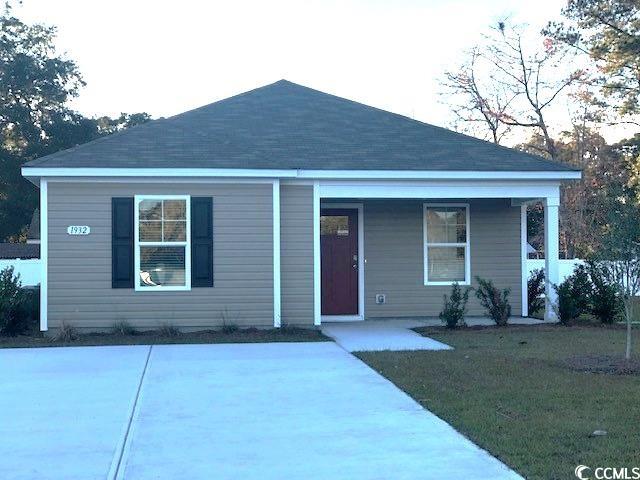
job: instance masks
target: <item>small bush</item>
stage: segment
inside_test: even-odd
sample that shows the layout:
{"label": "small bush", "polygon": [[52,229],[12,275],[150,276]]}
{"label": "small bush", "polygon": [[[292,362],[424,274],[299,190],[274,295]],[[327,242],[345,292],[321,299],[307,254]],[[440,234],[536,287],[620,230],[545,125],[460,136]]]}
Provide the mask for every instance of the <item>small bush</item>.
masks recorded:
{"label": "small bush", "polygon": [[571,276],[573,294],[575,295],[575,301],[580,314],[585,314],[590,312],[590,301],[592,296],[593,286],[587,268],[583,265],[578,265]]}
{"label": "small bush", "polygon": [[59,329],[56,334],[53,338],[54,341],[62,343],[70,343],[78,338],[78,332],[76,328],[70,325],[63,321]]}
{"label": "small bush", "polygon": [[229,334],[234,333],[238,331],[239,331],[239,327],[237,325],[229,323],[224,323],[221,329],[222,333]]}
{"label": "small bush", "polygon": [[22,287],[19,275],[14,275],[14,267],[7,267],[0,272],[0,335],[7,336],[13,336],[24,333],[29,329],[30,309],[31,304],[29,294]]}
{"label": "small bush", "polygon": [[118,335],[126,336],[131,335],[135,335],[137,332],[135,328],[129,323],[126,321],[122,320],[114,323],[111,330],[113,334]]}
{"label": "small bush", "polygon": [[553,285],[558,297],[556,306],[555,304],[554,306],[559,322],[565,325],[569,325],[575,321],[580,316],[581,312],[578,301],[573,288],[573,283],[571,277],[569,277],[559,285]]}
{"label": "small bush", "polygon": [[449,298],[446,294],[443,296],[444,302],[443,310],[440,312],[439,317],[446,327],[452,329],[465,325],[464,318],[466,311],[466,306],[468,301],[470,289],[465,289],[463,294],[458,282],[454,282],[452,286],[452,291]]}
{"label": "small bush", "polygon": [[591,303],[593,291],[593,285],[587,268],[583,265],[578,265],[571,276],[567,277],[560,285],[553,285],[558,296],[557,303],[554,307],[560,323],[567,325],[571,324],[583,314],[591,313]]}
{"label": "small bush", "polygon": [[590,303],[590,312],[604,324],[612,324],[618,319],[622,312],[622,303],[617,286],[609,282],[607,278],[606,273],[601,266],[594,262],[589,262],[587,268],[592,283],[592,287]]}
{"label": "small bush", "polygon": [[507,288],[501,291],[496,287],[493,284],[490,280],[486,280],[476,276],[476,280],[478,284],[475,294],[481,304],[485,309],[489,317],[495,322],[497,326],[506,326],[511,313],[511,307],[508,300],[511,290]]}
{"label": "small bush", "polygon": [[168,337],[172,337],[179,336],[181,332],[180,331],[178,327],[169,323],[163,323],[158,330],[158,332],[161,336]]}
{"label": "small bush", "polygon": [[544,281],[545,279],[544,269],[537,269],[533,271],[527,281],[528,301],[528,308],[529,316],[544,308],[545,299],[541,296],[545,293],[545,285]]}

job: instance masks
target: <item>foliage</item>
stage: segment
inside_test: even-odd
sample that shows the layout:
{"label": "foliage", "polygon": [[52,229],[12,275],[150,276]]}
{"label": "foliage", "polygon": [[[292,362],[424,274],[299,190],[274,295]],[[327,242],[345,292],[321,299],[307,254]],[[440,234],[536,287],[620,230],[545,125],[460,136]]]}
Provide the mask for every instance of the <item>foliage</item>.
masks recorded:
{"label": "foliage", "polygon": [[452,286],[452,290],[449,298],[446,294],[443,296],[444,302],[443,310],[440,312],[439,317],[444,324],[449,328],[453,329],[464,325],[464,317],[466,313],[466,306],[468,301],[470,289],[467,288],[463,293],[458,283],[454,282]]}
{"label": "foliage", "polygon": [[530,315],[544,308],[544,300],[542,296],[545,292],[545,278],[544,269],[537,269],[533,271],[527,281],[528,303],[528,311]]}
{"label": "foliage", "polygon": [[222,333],[229,334],[231,334],[239,331],[240,329],[238,325],[231,323],[223,323],[223,325],[221,329]]}
{"label": "foliage", "polygon": [[557,294],[557,304],[553,306],[560,322],[565,325],[569,325],[579,318],[582,312],[579,306],[579,302],[575,294],[574,285],[571,277],[569,277],[559,285],[552,285]]}
{"label": "foliage", "polygon": [[79,334],[77,329],[73,326],[63,321],[60,327],[53,338],[54,342],[65,343],[69,343],[74,341],[78,338]]}
{"label": "foliage", "polygon": [[587,53],[595,63],[597,72],[591,80],[598,86],[606,99],[612,103],[618,115],[635,114],[640,113],[640,4],[635,0],[570,0],[562,12],[568,22],[552,23],[546,28],[549,34],[579,51]]}
{"label": "foliage", "polygon": [[602,265],[592,261],[588,261],[587,267],[592,285],[590,304],[590,312],[604,324],[611,324],[615,322],[622,312],[621,301],[617,286],[609,281],[607,272]]}
{"label": "foliage", "polygon": [[637,200],[637,193],[629,188],[623,188],[618,191],[610,191],[608,196],[609,202],[607,223],[605,227],[600,249],[592,256],[592,260],[600,267],[603,274],[611,284],[615,285],[623,302],[625,319],[627,326],[627,338],[625,354],[625,358],[630,359],[631,355],[631,334],[635,303],[634,298],[640,294],[640,210]]}
{"label": "foliage", "polygon": [[20,170],[24,162],[90,141],[99,137],[148,120],[148,114],[121,115],[118,119],[101,118],[97,119],[87,118],[69,108],[68,102],[77,95],[84,82],[75,62],[58,53],[55,47],[56,27],[39,24],[28,24],[12,15],[11,3],[7,3],[0,15],[0,200],[0,240],[7,239],[16,240],[22,236],[38,203],[37,189],[21,176]]}
{"label": "foliage", "polygon": [[14,275],[14,267],[7,267],[0,272],[0,335],[5,336],[14,336],[26,332],[29,327],[29,298],[27,293],[23,290],[19,275]]}
{"label": "foliage", "polygon": [[168,323],[163,323],[158,330],[158,332],[161,336],[166,337],[175,337],[179,335],[181,333],[178,327],[172,324]]}
{"label": "foliage", "polygon": [[137,331],[131,324],[124,320],[121,320],[114,323],[111,329],[112,333],[116,335],[129,336],[134,335],[138,333]]}
{"label": "foliage", "polygon": [[506,326],[511,313],[511,307],[508,301],[508,297],[510,294],[510,289],[499,290],[490,280],[486,280],[475,276],[478,286],[475,291],[476,296],[484,308],[491,319],[493,319],[498,326]]}

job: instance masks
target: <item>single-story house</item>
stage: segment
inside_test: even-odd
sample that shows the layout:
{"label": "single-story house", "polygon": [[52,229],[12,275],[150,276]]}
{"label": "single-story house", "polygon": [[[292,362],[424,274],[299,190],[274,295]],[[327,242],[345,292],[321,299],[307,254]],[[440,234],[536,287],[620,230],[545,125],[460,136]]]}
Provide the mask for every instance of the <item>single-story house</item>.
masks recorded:
{"label": "single-story house", "polygon": [[[42,279],[41,330],[56,329],[63,322],[85,329],[103,329],[122,319],[140,328],[170,323],[183,328],[203,328],[231,323],[242,326],[318,325],[326,321],[354,321],[378,318],[437,316],[453,282],[473,286],[477,276],[492,280],[499,288],[510,287],[513,313],[526,316],[526,203],[535,200],[544,201],[547,282],[558,281],[558,212],[561,181],[580,178],[579,170],[283,80],[167,119],[161,119],[26,163],[21,173],[40,188]],[[484,314],[474,297],[469,303],[469,315]],[[549,302],[556,297],[548,285]]]}

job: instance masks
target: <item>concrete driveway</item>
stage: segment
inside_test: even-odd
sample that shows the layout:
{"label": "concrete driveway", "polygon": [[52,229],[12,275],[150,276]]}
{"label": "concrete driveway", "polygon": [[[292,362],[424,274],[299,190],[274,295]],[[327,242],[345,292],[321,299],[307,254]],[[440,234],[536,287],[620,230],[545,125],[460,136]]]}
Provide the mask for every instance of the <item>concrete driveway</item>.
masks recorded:
{"label": "concrete driveway", "polygon": [[217,479],[432,479],[455,478],[482,479],[511,479],[520,477],[427,411],[378,374],[333,343],[280,343],[272,344],[200,345],[53,348],[0,350],[0,477],[4,479]]}

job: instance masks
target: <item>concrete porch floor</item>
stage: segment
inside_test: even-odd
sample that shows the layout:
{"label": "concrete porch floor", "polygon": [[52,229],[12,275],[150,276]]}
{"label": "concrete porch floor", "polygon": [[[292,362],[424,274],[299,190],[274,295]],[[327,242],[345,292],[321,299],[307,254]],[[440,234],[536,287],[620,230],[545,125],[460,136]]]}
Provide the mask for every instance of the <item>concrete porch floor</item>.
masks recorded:
{"label": "concrete porch floor", "polygon": [[[430,338],[421,336],[411,329],[424,326],[441,326],[443,322],[438,318],[432,317],[426,318],[394,318],[347,322],[323,322],[321,326],[322,332],[333,339],[336,343],[349,352],[361,351],[408,350],[448,350],[452,348],[448,345]],[[510,319],[509,323],[515,325],[532,325],[546,323],[543,321],[532,318],[515,317]],[[493,321],[487,317],[468,317],[465,322],[470,326],[493,325]]]}

